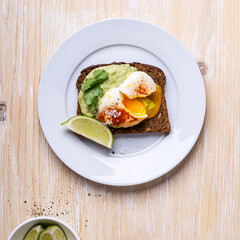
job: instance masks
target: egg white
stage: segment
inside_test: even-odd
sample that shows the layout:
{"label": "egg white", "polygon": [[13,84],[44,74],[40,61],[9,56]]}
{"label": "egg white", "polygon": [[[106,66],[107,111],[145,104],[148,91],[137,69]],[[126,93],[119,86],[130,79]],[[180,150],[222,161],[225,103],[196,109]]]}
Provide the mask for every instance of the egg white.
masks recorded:
{"label": "egg white", "polygon": [[98,119],[105,124],[115,127],[125,127],[123,128],[130,127],[136,125],[146,118],[147,118],[148,115],[146,114],[142,116],[136,116],[125,107],[122,102],[122,95],[118,88],[111,88],[100,100],[98,106],[97,119]]}
{"label": "egg white", "polygon": [[119,90],[129,98],[131,99],[139,97],[146,97],[153,93],[154,92],[156,92],[156,85],[152,78],[147,74],[146,73],[141,71],[139,71],[132,73],[124,82],[124,83],[120,85]]}

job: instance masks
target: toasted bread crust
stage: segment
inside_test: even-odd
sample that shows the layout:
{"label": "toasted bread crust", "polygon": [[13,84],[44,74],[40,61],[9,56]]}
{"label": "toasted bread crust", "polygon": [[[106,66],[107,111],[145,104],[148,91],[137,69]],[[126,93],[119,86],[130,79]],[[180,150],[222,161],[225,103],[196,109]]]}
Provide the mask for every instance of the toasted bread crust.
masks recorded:
{"label": "toasted bread crust", "polygon": [[[112,133],[116,135],[117,134],[143,133],[152,132],[158,132],[169,133],[171,130],[168,114],[167,106],[165,96],[165,90],[166,78],[162,70],[154,66],[135,62],[131,63],[127,63],[131,66],[136,67],[140,71],[144,72],[151,76],[155,83],[159,84],[162,89],[162,100],[160,109],[158,113],[154,118],[148,119],[143,121],[137,125],[127,128],[111,128]],[[98,67],[106,66],[116,64],[116,65],[127,64],[123,62],[115,62],[108,64],[103,64],[93,65],[86,68],[82,70],[80,75],[78,78],[76,85],[79,93],[82,83],[88,74],[94,69]],[[79,103],[78,104],[77,113],[78,115],[82,114]]]}

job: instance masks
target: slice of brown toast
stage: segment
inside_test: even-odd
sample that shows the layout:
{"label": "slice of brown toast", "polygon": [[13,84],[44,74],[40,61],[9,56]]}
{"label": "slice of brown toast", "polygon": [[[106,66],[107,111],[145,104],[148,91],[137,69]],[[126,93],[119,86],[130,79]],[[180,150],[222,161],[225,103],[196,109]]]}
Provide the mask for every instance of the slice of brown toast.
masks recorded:
{"label": "slice of brown toast", "polygon": [[[159,84],[162,89],[162,100],[160,109],[157,115],[153,118],[144,120],[138,124],[132,127],[126,128],[111,128],[112,133],[116,135],[117,134],[143,133],[150,132],[158,132],[169,133],[171,130],[165,96],[165,90],[166,78],[162,70],[154,66],[149,65],[135,62],[131,63],[127,63],[131,66],[136,67],[140,71],[144,72],[151,76],[155,83]],[[112,62],[114,63],[106,64],[92,65],[82,70],[80,75],[78,78],[76,85],[79,94],[82,84],[88,74],[95,68],[114,64],[116,65],[127,64],[123,62]],[[78,102],[77,114],[82,115],[80,107]]]}

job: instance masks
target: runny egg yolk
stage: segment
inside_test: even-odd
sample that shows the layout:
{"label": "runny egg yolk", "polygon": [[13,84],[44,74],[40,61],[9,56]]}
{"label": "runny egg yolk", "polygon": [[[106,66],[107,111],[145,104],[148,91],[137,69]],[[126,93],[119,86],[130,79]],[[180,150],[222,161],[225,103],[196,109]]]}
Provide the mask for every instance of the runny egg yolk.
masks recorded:
{"label": "runny egg yolk", "polygon": [[127,96],[123,95],[123,99],[122,102],[125,107],[126,108],[133,114],[136,116],[142,116],[146,115],[146,108],[144,104],[138,100],[136,99],[129,99]]}
{"label": "runny egg yolk", "polygon": [[156,84],[156,88],[157,88],[156,92],[147,97],[141,98],[129,99],[127,96],[123,95],[122,94],[123,97],[122,102],[125,107],[133,114],[137,116],[142,116],[146,114],[148,115],[147,119],[149,119],[155,117],[159,111],[161,104],[162,94],[162,90],[161,86]]}
{"label": "runny egg yolk", "polygon": [[155,106],[148,111],[148,108],[147,111],[148,116],[147,119],[149,119],[155,117],[159,111],[161,106],[162,94],[162,89],[160,85],[156,84],[156,88],[157,88],[156,92],[155,92],[151,95],[147,97],[147,98],[153,102]]}

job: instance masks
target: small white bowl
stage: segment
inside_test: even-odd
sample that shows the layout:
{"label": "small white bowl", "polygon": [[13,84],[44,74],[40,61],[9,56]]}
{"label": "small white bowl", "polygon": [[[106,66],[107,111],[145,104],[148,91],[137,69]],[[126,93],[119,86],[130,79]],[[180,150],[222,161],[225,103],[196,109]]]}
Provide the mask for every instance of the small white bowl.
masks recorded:
{"label": "small white bowl", "polygon": [[32,218],[22,223],[14,229],[14,230],[10,235],[8,238],[8,240],[23,240],[29,230],[34,226],[38,224],[51,225],[59,225],[63,230],[67,238],[67,240],[80,240],[80,239],[76,233],[69,225],[62,221],[58,219],[49,217],[39,217],[35,218]]}

